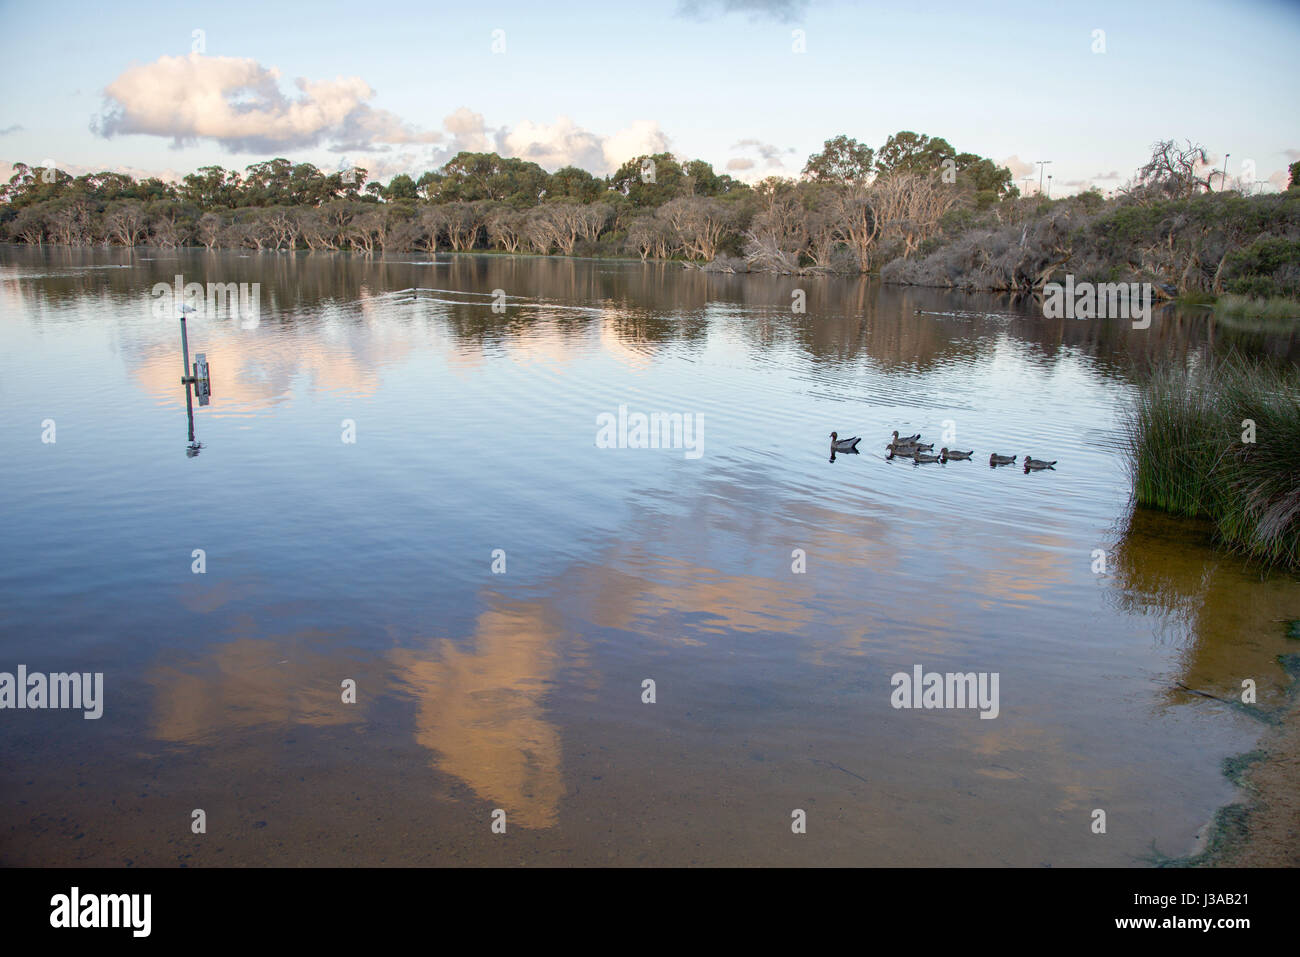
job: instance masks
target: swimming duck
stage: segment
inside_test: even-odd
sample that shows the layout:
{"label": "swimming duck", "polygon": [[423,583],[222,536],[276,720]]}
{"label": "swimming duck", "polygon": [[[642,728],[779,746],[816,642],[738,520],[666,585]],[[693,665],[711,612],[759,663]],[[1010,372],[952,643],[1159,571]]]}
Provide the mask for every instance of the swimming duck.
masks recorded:
{"label": "swimming duck", "polygon": [[988,465],[993,466],[1011,464],[1015,462],[1016,456],[1011,456],[1001,455],[997,453],[991,453]]}
{"label": "swimming duck", "polygon": [[1036,470],[1052,469],[1056,463],[1056,460],[1050,462],[1043,460],[1038,460],[1026,455],[1024,462],[1024,467],[1025,471]]}
{"label": "swimming duck", "polygon": [[915,463],[931,463],[940,461],[940,456],[917,451],[912,457]]}
{"label": "swimming duck", "polygon": [[857,437],[842,439],[838,439],[836,431],[829,434],[832,441],[832,450],[838,452],[855,452],[857,444],[861,441],[861,437]]}
{"label": "swimming duck", "polygon": [[910,436],[901,437],[896,429],[892,434],[892,440],[891,444],[900,445],[904,445],[918,442],[920,438],[920,432]]}
{"label": "swimming duck", "polygon": [[941,449],[940,456],[941,461],[945,462],[949,460],[967,460],[971,458],[974,450],[966,452],[956,451],[951,451],[945,447]]}

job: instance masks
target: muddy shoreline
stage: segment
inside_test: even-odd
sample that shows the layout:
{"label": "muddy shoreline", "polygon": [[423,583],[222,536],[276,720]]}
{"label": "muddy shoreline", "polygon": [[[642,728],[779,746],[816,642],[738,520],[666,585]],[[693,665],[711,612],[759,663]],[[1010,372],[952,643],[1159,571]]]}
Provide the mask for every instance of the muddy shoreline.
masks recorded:
{"label": "muddy shoreline", "polygon": [[[1224,760],[1223,773],[1240,788],[1240,799],[1220,808],[1199,837],[1193,856],[1164,862],[1164,866],[1209,867],[1300,867],[1300,771],[1300,650],[1278,657],[1291,680],[1284,703],[1272,714],[1273,726],[1266,730],[1255,750]],[[1300,642],[1300,620],[1289,623],[1287,636]]]}

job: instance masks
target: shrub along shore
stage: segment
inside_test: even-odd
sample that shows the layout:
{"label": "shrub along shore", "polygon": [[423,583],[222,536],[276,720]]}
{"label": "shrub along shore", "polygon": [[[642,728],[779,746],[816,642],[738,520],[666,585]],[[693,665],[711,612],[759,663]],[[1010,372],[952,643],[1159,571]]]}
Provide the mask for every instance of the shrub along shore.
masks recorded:
{"label": "shrub along shore", "polygon": [[1254,183],[1223,189],[1224,176],[1207,166],[1200,146],[1156,142],[1150,161],[1108,199],[1095,189],[1062,199],[1020,195],[1008,169],[975,154],[958,152],[943,139],[902,130],[877,150],[840,135],[809,157],[799,179],[770,177],[750,186],[699,161],[683,162],[666,153],[636,157],[606,178],[570,166],[550,174],[534,163],[491,153],[460,153],[436,171],[371,183],[362,167],[332,173],[281,158],[251,165],[243,172],[207,166],[174,183],[104,172],[74,177],[61,170],[20,164],[0,193],[0,240],[30,244],[234,248],[262,250],[347,250],[361,253],[452,250],[673,260],[722,272],[877,275],[886,282],[961,289],[1033,292],[1069,273],[1079,282],[1150,282],[1162,297],[1234,297],[1223,306],[1236,315],[1300,316],[1300,163],[1293,164],[1288,191],[1258,194]]}
{"label": "shrub along shore", "polygon": [[1262,564],[1300,568],[1300,379],[1299,371],[1231,355],[1190,369],[1166,365],[1153,370],[1141,387],[1124,426],[1137,504],[1159,508],[1176,514],[1209,518],[1220,543]]}

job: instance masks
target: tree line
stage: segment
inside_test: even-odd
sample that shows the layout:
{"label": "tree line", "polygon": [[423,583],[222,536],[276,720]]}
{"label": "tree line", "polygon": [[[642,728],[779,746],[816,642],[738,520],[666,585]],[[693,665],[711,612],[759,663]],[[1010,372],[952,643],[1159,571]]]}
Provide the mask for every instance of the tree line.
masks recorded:
{"label": "tree line", "polygon": [[808,159],[800,179],[772,177],[750,186],[700,160],[682,161],[665,152],[635,157],[604,178],[572,166],[549,173],[534,162],[487,153],[461,152],[437,170],[419,176],[397,175],[386,185],[368,179],[361,166],[332,172],[278,158],[249,165],[243,172],[207,165],[173,183],[109,172],[73,176],[62,170],[20,163],[0,193],[0,239],[31,244],[238,248],[263,250],[440,251],[493,250],[510,253],[629,256],[708,263],[721,259],[763,271],[868,271],[882,246],[912,256],[953,209],[982,209],[1016,195],[1009,170],[974,154],[957,152],[945,139],[902,131],[877,150],[841,134]]}
{"label": "tree line", "polygon": [[1254,295],[1295,296],[1300,289],[1299,162],[1291,167],[1291,189],[1279,197],[1253,196],[1241,188],[1227,190],[1199,143],[1154,142],[1150,160],[1108,201],[1096,189],[1062,200],[1019,196],[1009,170],[982,156],[958,152],[943,139],[902,130],[876,149],[841,134],[808,157],[799,178],[769,177],[749,186],[699,160],[683,162],[667,153],[637,156],[604,178],[572,166],[549,173],[534,162],[487,153],[461,152],[440,168],[415,178],[402,173],[383,186],[358,167],[332,172],[278,158],[235,171],[208,165],[174,183],[107,172],[82,175],[20,164],[0,193],[0,239],[30,244],[237,248],[260,250],[345,250],[371,255],[380,252],[485,251],[677,260],[724,272],[880,274],[892,282],[988,289],[1038,289],[1061,269],[1109,280],[1152,280],[1179,292],[1234,290]]}

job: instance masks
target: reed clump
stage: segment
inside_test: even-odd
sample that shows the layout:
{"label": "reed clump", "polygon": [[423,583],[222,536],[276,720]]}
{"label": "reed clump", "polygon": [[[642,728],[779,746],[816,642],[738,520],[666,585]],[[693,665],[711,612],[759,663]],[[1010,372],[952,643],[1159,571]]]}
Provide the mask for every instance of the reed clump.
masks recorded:
{"label": "reed clump", "polygon": [[1214,525],[1217,538],[1227,547],[1267,564],[1300,567],[1300,370],[1248,359],[1236,354],[1208,363],[1188,367],[1165,365],[1152,369],[1139,389],[1124,426],[1136,502],[1177,514],[1209,518]]}
{"label": "reed clump", "polygon": [[1244,295],[1230,293],[1219,297],[1214,304],[1215,311],[1219,314],[1231,317],[1252,318],[1260,318],[1276,320],[1300,320],[1300,301],[1286,297],[1254,298]]}

